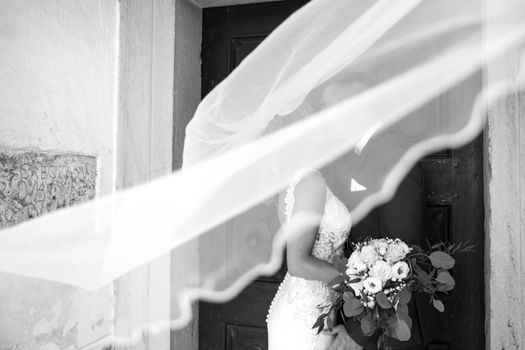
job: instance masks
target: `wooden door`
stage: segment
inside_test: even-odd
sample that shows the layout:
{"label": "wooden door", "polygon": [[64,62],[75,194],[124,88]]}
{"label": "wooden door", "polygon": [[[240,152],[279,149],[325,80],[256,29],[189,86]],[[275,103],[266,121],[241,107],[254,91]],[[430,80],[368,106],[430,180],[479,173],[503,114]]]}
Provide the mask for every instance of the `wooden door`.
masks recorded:
{"label": "wooden door", "polygon": [[[292,0],[259,4],[212,8],[203,10],[202,76],[202,97],[209,92],[223,79],[285,19],[307,1],[305,0]],[[216,304],[201,302],[199,306],[199,348],[203,350],[263,350],[267,349],[266,314],[269,306],[286,271],[284,265],[276,275],[257,279],[232,301],[224,304]],[[277,223],[265,221],[275,219],[275,215],[265,215],[263,207],[255,215],[254,222],[263,223],[260,229],[277,228]]]}
{"label": "wooden door", "polygon": [[[478,246],[475,253],[461,257],[453,272],[457,282],[455,292],[444,301],[448,311],[435,324],[438,336],[426,348],[431,349],[480,349],[484,348],[483,212],[482,171],[482,144],[481,138],[461,149],[444,151],[426,158],[420,162],[425,176],[429,230],[421,234],[430,240],[464,241],[469,240]],[[202,93],[203,97],[224,78],[278,25],[294,11],[304,4],[306,0],[286,1],[258,4],[205,9],[203,15],[202,80]],[[199,308],[199,348],[203,350],[220,350],[227,349],[262,350],[267,349],[266,328],[265,318],[269,305],[286,270],[284,266],[275,276],[258,278],[230,303],[216,304],[201,302]]]}
{"label": "wooden door", "polygon": [[441,350],[485,349],[484,318],[484,215],[483,192],[482,151],[482,138],[478,137],[475,141],[462,148],[444,151],[425,158],[421,163],[425,175],[428,221],[428,230],[425,238],[432,242],[439,241],[460,242],[469,241],[476,246],[476,252],[460,255],[452,273],[456,281],[456,286],[452,293],[443,299],[447,311],[439,316],[435,325],[438,330],[437,337],[429,349]]}

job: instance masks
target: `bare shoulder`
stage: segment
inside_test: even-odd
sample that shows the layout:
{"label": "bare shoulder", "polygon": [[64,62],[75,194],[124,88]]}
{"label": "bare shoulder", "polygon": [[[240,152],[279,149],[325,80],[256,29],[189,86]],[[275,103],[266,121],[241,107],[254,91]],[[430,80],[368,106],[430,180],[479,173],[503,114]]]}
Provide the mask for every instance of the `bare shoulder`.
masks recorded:
{"label": "bare shoulder", "polygon": [[294,194],[295,198],[295,209],[298,210],[321,212],[324,207],[327,189],[325,180],[323,176],[319,171],[312,170],[305,173],[300,179],[295,188]]}
{"label": "bare shoulder", "polygon": [[301,192],[308,192],[312,191],[317,192],[322,192],[326,193],[326,183],[324,178],[322,174],[318,171],[312,169],[304,172],[297,183],[295,188],[295,192],[296,196]]}
{"label": "bare shoulder", "polygon": [[[303,211],[324,213],[324,207],[326,195],[326,184],[323,175],[319,172],[313,169],[303,172],[298,182],[294,186],[292,195],[294,199],[293,212]],[[286,220],[284,216],[286,205],[286,197],[290,194],[287,190],[280,193],[278,200],[279,218],[283,222]]]}

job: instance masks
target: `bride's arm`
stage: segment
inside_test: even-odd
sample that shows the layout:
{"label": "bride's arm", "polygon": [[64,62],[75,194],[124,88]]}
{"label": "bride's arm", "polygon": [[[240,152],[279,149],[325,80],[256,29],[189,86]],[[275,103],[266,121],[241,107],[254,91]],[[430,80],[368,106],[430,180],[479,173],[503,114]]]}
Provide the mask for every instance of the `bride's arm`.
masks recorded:
{"label": "bride's arm", "polygon": [[288,271],[291,275],[310,280],[330,281],[339,274],[332,265],[311,255],[313,245],[316,239],[321,218],[323,214],[326,198],[326,185],[323,176],[316,172],[312,172],[303,177],[295,187],[294,195],[295,199],[292,215],[292,219],[301,213],[313,214],[317,221],[309,223],[306,227],[302,225],[300,229],[293,230],[287,237],[287,259]]}

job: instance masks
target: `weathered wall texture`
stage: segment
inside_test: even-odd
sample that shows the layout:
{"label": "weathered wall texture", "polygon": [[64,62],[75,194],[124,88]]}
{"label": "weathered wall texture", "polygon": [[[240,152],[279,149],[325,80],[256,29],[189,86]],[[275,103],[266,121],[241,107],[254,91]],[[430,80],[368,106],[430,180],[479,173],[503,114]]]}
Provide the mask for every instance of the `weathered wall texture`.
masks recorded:
{"label": "weathered wall texture", "polygon": [[24,152],[0,149],[0,229],[12,225],[17,224],[48,212],[86,201],[94,198],[96,193],[97,169],[96,157],[92,156],[37,152],[32,151]]}
{"label": "weathered wall texture", "polygon": [[[0,151],[5,154],[0,158],[0,190],[3,196],[1,227],[53,209],[92,197],[96,193],[113,192],[115,179],[114,161],[116,113],[118,0],[2,0],[0,4],[0,122]],[[0,349],[40,349],[49,350],[87,348],[110,332],[112,324],[113,295],[110,286],[94,293],[53,283],[0,274]]]}
{"label": "weathered wall texture", "polygon": [[[525,343],[525,277],[525,113],[525,91],[514,93],[503,97],[488,110],[488,124],[486,129],[484,142],[486,149],[484,162],[485,204],[486,258],[486,303],[487,349],[525,349]],[[490,62],[484,72],[484,84],[489,87],[495,85],[502,79],[514,80],[523,71],[525,63],[519,55],[525,47],[515,47],[499,59]],[[489,13],[502,6],[512,6],[522,0],[485,0],[486,10]],[[485,34],[489,40],[493,32],[490,23]],[[517,24],[517,19],[508,16],[507,21]]]}
{"label": "weathered wall texture", "polygon": [[[175,15],[175,53],[173,131],[173,168],[177,170],[182,164],[182,154],[186,125],[192,117],[201,99],[201,65],[200,56],[202,37],[202,9],[196,6],[189,0],[177,0]],[[198,245],[194,243],[186,246],[182,255],[180,251],[171,255],[171,282],[174,290],[177,290],[177,283],[186,283],[187,271],[192,271],[198,264]],[[198,303],[192,306],[193,318],[184,329],[172,332],[171,337],[171,344],[172,350],[198,350]],[[177,300],[173,294],[171,304],[177,305]],[[173,306],[173,318],[179,313]]]}

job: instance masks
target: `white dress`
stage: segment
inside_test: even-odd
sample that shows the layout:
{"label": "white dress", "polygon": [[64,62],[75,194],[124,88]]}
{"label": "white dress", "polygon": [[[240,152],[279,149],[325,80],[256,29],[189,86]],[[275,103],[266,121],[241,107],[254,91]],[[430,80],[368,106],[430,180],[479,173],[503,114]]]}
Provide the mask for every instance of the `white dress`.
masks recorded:
{"label": "white dress", "polygon": [[[311,329],[321,313],[317,306],[332,301],[335,297],[335,293],[327,286],[325,282],[309,280],[293,276],[287,273],[276,294],[269,310],[267,320],[269,350],[284,350],[288,349],[307,350],[325,350],[332,341],[332,336],[321,334],[317,335],[317,329]],[[342,246],[348,237],[352,223],[350,213],[344,204],[327,188],[325,207],[319,230],[312,251],[314,257],[330,262],[335,254],[341,253]],[[285,215],[288,223],[292,212],[294,204],[294,188],[306,171],[303,170],[297,174],[288,189],[285,198]]]}

